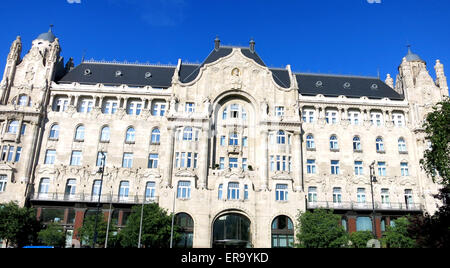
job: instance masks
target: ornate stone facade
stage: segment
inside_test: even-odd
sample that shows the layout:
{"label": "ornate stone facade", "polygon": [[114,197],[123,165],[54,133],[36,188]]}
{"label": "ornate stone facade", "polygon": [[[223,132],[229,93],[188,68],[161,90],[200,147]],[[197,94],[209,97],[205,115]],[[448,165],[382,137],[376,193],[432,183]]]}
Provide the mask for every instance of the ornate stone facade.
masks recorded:
{"label": "ornate stone facade", "polygon": [[[154,201],[162,207],[186,219],[184,246],[202,247],[223,246],[247,246],[260,247],[283,246],[293,241],[296,218],[299,212],[320,207],[331,208],[343,217],[343,224],[351,232],[364,227],[364,220],[372,214],[372,207],[369,176],[371,162],[377,179],[373,189],[376,211],[377,235],[395,217],[411,213],[434,212],[437,205],[431,195],[437,192],[437,187],[420,169],[419,162],[426,146],[421,124],[432,105],[449,93],[442,63],[437,61],[435,68],[437,78],[434,82],[421,59],[410,51],[401,63],[396,81],[388,74],[385,83],[375,78],[292,73],[289,65],[284,69],[268,68],[257,55],[252,41],[249,48],[220,46],[220,40],[216,39],[214,49],[202,65],[187,64],[179,60],[176,66],[86,61],[75,67],[70,59],[64,68],[58,40],[50,31],[34,39],[32,49],[21,59],[21,37],[13,41],[0,87],[1,158],[0,173],[0,202],[16,201],[35,207],[43,221],[58,220],[68,229],[68,245],[80,246],[75,233],[88,212],[95,210],[99,192],[105,216],[111,216],[113,223],[123,226],[131,206]],[[245,230],[237,234],[226,231],[226,226],[234,224]],[[98,170],[103,165],[101,152],[107,153],[104,174]]]}

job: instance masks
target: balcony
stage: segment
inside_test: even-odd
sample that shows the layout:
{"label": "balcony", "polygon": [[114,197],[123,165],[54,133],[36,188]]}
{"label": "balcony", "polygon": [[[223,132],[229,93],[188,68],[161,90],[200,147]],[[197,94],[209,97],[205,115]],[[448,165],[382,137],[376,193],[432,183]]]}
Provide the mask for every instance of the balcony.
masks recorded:
{"label": "balcony", "polygon": [[[311,202],[307,201],[307,209],[314,209],[321,208],[325,209],[342,210],[372,210],[372,202],[366,202],[362,203],[354,202],[343,202],[335,203],[331,201],[323,201]],[[379,202],[375,202],[375,210],[380,211],[406,211],[419,212],[424,210],[422,204],[418,203],[404,204],[406,203],[393,203],[383,204]]]}
{"label": "balcony", "polygon": [[[31,201],[41,201],[64,202],[74,202],[93,203],[97,203],[99,200],[99,196],[90,194],[76,194],[54,193],[36,193],[31,196]],[[146,197],[142,195],[126,196],[112,195],[110,194],[100,195],[100,203],[131,204],[154,203],[159,203],[159,196],[151,197]]]}

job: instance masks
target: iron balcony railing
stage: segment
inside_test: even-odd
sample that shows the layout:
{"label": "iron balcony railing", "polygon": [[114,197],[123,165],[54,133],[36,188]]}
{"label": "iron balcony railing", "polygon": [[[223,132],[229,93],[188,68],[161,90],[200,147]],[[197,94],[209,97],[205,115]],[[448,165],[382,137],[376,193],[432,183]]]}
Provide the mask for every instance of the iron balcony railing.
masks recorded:
{"label": "iron balcony railing", "polygon": [[[336,209],[345,210],[372,210],[372,202],[358,202],[354,201],[346,202],[321,201],[307,201],[307,209],[314,209],[318,208],[331,209],[338,210]],[[387,203],[375,202],[375,210],[380,211],[423,211],[423,205],[419,203],[408,203],[410,204],[402,203]]]}
{"label": "iron balcony railing", "polygon": [[[34,193],[31,197],[31,201],[51,201],[70,202],[74,202],[97,203],[99,200],[99,195],[85,194],[78,194],[56,193]],[[152,203],[159,203],[159,197],[155,196],[151,197],[142,195],[127,195],[129,196],[119,195],[106,194],[100,196],[100,203],[114,203],[133,204]]]}

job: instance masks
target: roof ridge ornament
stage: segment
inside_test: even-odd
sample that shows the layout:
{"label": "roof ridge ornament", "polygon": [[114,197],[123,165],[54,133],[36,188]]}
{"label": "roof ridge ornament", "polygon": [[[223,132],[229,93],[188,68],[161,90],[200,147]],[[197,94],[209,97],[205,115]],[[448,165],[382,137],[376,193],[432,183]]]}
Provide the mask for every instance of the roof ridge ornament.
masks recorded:
{"label": "roof ridge ornament", "polygon": [[220,40],[218,35],[217,34],[215,41],[214,39],[215,46],[215,50],[218,51],[220,47]]}
{"label": "roof ridge ornament", "polygon": [[253,54],[255,51],[255,42],[253,37],[252,37],[249,43],[250,44],[249,48],[250,46],[250,50]]}

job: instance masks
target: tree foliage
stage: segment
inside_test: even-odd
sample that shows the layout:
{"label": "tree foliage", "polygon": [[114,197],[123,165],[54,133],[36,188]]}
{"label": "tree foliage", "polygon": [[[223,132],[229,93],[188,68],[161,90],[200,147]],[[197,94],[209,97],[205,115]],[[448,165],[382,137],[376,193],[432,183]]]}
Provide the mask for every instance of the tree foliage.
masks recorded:
{"label": "tree foliage", "polygon": [[45,245],[46,246],[53,246],[58,248],[63,247],[64,247],[65,243],[65,236],[64,229],[60,224],[56,223],[50,223],[43,229],[39,232],[38,233],[38,238],[41,244]]}
{"label": "tree foliage", "polygon": [[[142,230],[141,239],[141,247],[162,248],[169,248],[170,242],[172,216],[167,214],[167,211],[159,207],[158,204],[153,203],[144,205],[143,212]],[[119,234],[120,243],[124,247],[137,247],[138,245],[141,214],[142,205],[137,205],[132,208],[132,212],[128,218],[127,225],[123,228]],[[174,226],[173,244],[174,246],[181,236],[177,232],[177,226]]]}
{"label": "tree foliage", "polygon": [[358,231],[354,232],[349,235],[349,239],[353,248],[365,248],[367,247],[367,243],[370,239],[374,239],[374,237],[371,231]]}
{"label": "tree foliage", "polygon": [[433,112],[429,113],[427,116],[423,126],[426,134],[426,140],[431,142],[431,149],[427,149],[424,153],[424,157],[420,162],[426,173],[431,176],[434,182],[440,183],[446,185],[450,184],[450,98],[447,98],[433,107]]}
{"label": "tree foliage", "polygon": [[36,214],[33,208],[20,207],[16,202],[10,202],[6,204],[0,204],[0,238],[6,240],[7,246],[10,245],[18,247],[22,247],[27,245],[38,244],[37,234],[41,227],[40,222],[36,218]]}
{"label": "tree foliage", "polygon": [[340,224],[341,216],[333,214],[333,211],[329,211],[322,209],[317,209],[313,212],[307,211],[299,215],[297,221],[300,227],[296,236],[299,242],[296,246],[303,248],[335,248],[346,247],[348,243],[348,235],[344,228]]}
{"label": "tree foliage", "polygon": [[408,227],[410,223],[406,217],[402,217],[394,220],[395,226],[388,226],[383,238],[382,237],[382,241],[385,246],[389,248],[413,248],[417,246],[415,241],[408,232]]}
{"label": "tree foliage", "polygon": [[[99,213],[98,217],[96,214],[88,216],[84,219],[83,224],[78,230],[78,234],[77,235],[79,240],[86,246],[91,246],[93,242],[94,238],[95,230],[95,221],[97,217],[97,236],[96,243],[95,247],[104,247],[105,241],[106,240],[107,222],[103,214]],[[117,230],[116,225],[110,224],[108,235],[108,244],[115,239],[115,234]]]}

